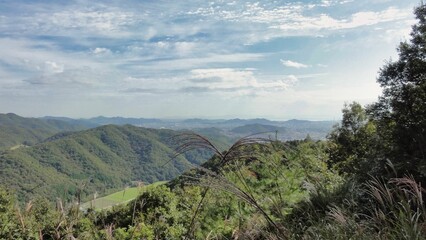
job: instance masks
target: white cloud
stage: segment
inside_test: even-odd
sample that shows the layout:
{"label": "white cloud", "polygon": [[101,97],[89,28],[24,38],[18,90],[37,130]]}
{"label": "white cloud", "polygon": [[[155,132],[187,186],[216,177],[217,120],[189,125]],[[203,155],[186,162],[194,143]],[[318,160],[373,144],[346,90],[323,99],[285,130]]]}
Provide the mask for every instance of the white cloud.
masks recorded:
{"label": "white cloud", "polygon": [[51,15],[41,16],[37,16],[36,19],[38,20],[37,24],[44,29],[49,30],[43,27],[49,27],[49,24],[57,28],[68,29],[85,29],[89,31],[98,32],[109,32],[118,31],[122,29],[123,27],[134,24],[136,23],[135,19],[137,19],[133,12],[126,12],[116,9],[116,11],[107,10],[97,11],[91,11],[83,10],[77,9],[79,10],[68,10],[55,13]]}
{"label": "white cloud", "polygon": [[103,87],[107,86],[108,79],[117,81],[117,79],[115,75],[109,71],[97,69],[92,69],[88,67],[84,67],[80,68],[65,70],[63,68],[57,67],[57,63],[48,62],[49,67],[54,69],[48,75],[44,74],[40,76],[27,79],[24,81],[31,84],[42,85],[49,85],[53,88],[68,88],[72,86],[77,87]]}
{"label": "white cloud", "polygon": [[411,11],[407,11],[406,9],[399,9],[391,7],[382,11],[374,12],[372,11],[358,12],[345,19],[336,19],[324,13],[317,16],[304,16],[302,12],[296,13],[292,15],[292,19],[288,18],[284,18],[284,20],[280,22],[279,21],[271,23],[271,28],[274,28],[282,30],[296,30],[300,31],[311,30],[333,30],[357,28],[358,27],[367,26],[404,19],[411,17]]}
{"label": "white cloud", "polygon": [[56,63],[57,62],[50,61],[46,61],[45,64],[44,72],[47,74],[49,74],[62,73],[64,70],[64,65]]}
{"label": "white cloud", "polygon": [[[50,68],[56,68],[56,71],[65,66],[71,68],[75,68],[83,66],[97,67],[101,67],[101,65],[92,60],[89,54],[76,52],[67,52],[65,53],[50,46],[54,44],[44,41],[35,41],[30,39],[20,38],[0,38],[0,52],[1,50],[0,61],[6,62],[11,65],[21,67],[20,71],[33,71],[38,73],[38,71]],[[42,47],[34,47],[34,45],[39,46],[44,46]]]}
{"label": "white cloud", "polygon": [[280,60],[283,65],[287,67],[298,68],[298,69],[301,68],[306,68],[310,66],[301,63],[289,60],[284,60],[282,59]]}
{"label": "white cloud", "polygon": [[208,87],[212,89],[235,88],[252,87],[256,84],[256,80],[254,76],[252,71],[246,70],[240,70],[228,68],[218,68],[214,69],[197,69],[191,70],[191,82],[198,87]]}
{"label": "white cloud", "polygon": [[112,52],[107,48],[103,48],[97,47],[94,49],[92,49],[91,53],[92,51],[92,53],[97,55],[102,54],[108,54]]}
{"label": "white cloud", "polygon": [[197,44],[192,42],[176,42],[174,45],[177,54],[181,56],[183,56],[190,55],[194,50],[197,46]]}
{"label": "white cloud", "polygon": [[183,58],[176,57],[172,59],[164,59],[152,57],[146,58],[137,57],[136,59],[133,59],[135,63],[134,63],[128,59],[129,63],[126,66],[134,71],[142,71],[140,70],[149,71],[163,71],[166,65],[168,70],[182,70],[191,69],[199,67],[203,67],[207,66],[211,64],[224,64],[246,62],[251,62],[260,61],[264,58],[265,54],[259,53],[246,53],[212,54],[204,54],[200,56],[194,56]]}
{"label": "white cloud", "polygon": [[202,45],[201,47],[199,43],[187,41],[171,41],[163,40],[165,41],[160,41],[153,43],[149,43],[139,44],[139,46],[131,46],[127,47],[132,51],[137,52],[149,52],[154,53],[158,55],[167,55],[170,59],[170,56],[177,56],[182,57],[189,56],[193,55],[196,50],[202,50]]}
{"label": "white cloud", "polygon": [[319,3],[319,6],[326,7],[328,7],[339,4],[344,4],[353,2],[355,0],[322,0],[321,3],[320,5]]}
{"label": "white cloud", "polygon": [[408,13],[399,9],[391,7],[383,11],[377,12],[368,11],[370,12],[360,12],[356,13],[351,16],[351,20],[341,24],[339,27],[342,28],[352,28],[362,26],[367,26],[376,24],[382,22],[387,22],[396,20],[403,19],[409,16],[411,17],[411,13]]}
{"label": "white cloud", "polygon": [[217,69],[195,69],[191,71],[191,87],[195,87],[194,90],[198,88],[205,88],[211,91],[218,91],[227,92],[228,94],[232,94],[236,93],[240,95],[245,94],[253,95],[261,91],[265,92],[285,90],[297,82],[297,78],[293,75],[287,76],[283,78],[277,78],[267,81],[264,80],[260,81],[254,74],[254,70],[225,68],[221,68]]}
{"label": "white cloud", "polygon": [[255,76],[256,69],[248,68],[244,69],[222,68],[210,68],[208,69],[194,69],[190,71],[188,76],[160,78],[138,78],[130,77],[124,78],[121,88],[123,92],[130,94],[169,94],[178,93],[203,94],[221,94],[222,97],[266,95],[272,92],[286,91],[298,82],[298,77],[293,75],[283,76]]}
{"label": "white cloud", "polygon": [[240,35],[240,40],[246,40],[245,44],[249,44],[285,36],[295,36],[306,35],[310,36],[323,35],[328,35],[336,31],[344,29],[351,29],[407,19],[412,18],[412,8],[406,8],[403,9],[392,7],[379,11],[360,11],[353,14],[338,18],[336,18],[321,10],[314,15],[311,10],[318,7],[325,7],[342,5],[352,1],[346,1],[328,0],[318,4],[304,4],[296,2],[278,5],[273,5],[262,2],[240,4],[237,6],[222,5],[216,8],[211,6],[203,8],[199,8],[195,11],[187,13],[223,22],[236,23],[235,28],[239,32],[239,27],[243,24],[247,24],[247,28],[254,32]]}

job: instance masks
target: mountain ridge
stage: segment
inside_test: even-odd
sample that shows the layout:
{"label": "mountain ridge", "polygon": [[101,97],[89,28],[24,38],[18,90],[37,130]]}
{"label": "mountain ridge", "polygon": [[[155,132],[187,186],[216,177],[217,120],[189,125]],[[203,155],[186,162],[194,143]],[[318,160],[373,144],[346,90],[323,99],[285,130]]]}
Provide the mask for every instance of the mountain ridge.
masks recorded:
{"label": "mountain ridge", "polygon": [[[267,125],[278,127],[294,128],[298,130],[311,128],[316,130],[321,129],[325,130],[320,132],[327,132],[331,130],[332,126],[337,123],[334,121],[316,121],[293,119],[285,121],[274,121],[263,118],[243,119],[238,118],[230,119],[204,119],[200,118],[178,119],[137,118],[113,117],[107,117],[99,116],[99,117],[80,119],[74,119],[74,121],[81,121],[84,123],[91,123],[96,125],[115,124],[120,125],[131,124],[137,126],[152,128],[164,128],[178,130],[187,129],[191,130],[205,128],[217,128],[222,130],[229,131],[234,128],[246,125],[258,124]],[[321,138],[325,138],[325,134],[323,134]],[[295,139],[290,137],[289,137],[289,139]]]}
{"label": "mountain ridge", "polygon": [[45,120],[37,118],[25,118],[13,113],[8,113],[4,114],[0,113],[0,149],[5,148],[12,147],[16,145],[33,145],[57,133],[67,131],[77,131],[86,129],[86,127],[78,124],[78,123],[73,124],[65,122],[60,120],[50,119]]}

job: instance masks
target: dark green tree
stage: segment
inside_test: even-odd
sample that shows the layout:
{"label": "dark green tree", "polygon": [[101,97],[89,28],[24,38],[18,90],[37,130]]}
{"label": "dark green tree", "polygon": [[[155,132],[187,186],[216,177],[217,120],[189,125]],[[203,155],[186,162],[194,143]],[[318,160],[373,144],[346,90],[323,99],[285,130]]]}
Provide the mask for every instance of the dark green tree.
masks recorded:
{"label": "dark green tree", "polygon": [[329,161],[329,165],[336,169],[340,172],[352,175],[356,175],[364,179],[368,174],[372,174],[377,171],[376,167],[377,163],[376,160],[378,155],[376,150],[377,148],[377,137],[376,126],[374,122],[370,121],[364,108],[358,102],[354,102],[350,104],[346,104],[342,111],[343,115],[341,123],[334,127],[333,131],[328,135],[329,143],[328,153],[330,157]]}
{"label": "dark green tree", "polygon": [[418,23],[413,26],[410,41],[401,43],[398,49],[399,59],[395,61],[391,61],[385,64],[381,70],[377,81],[383,89],[383,93],[377,102],[369,107],[368,112],[371,117],[377,124],[381,138],[386,150],[387,158],[391,160],[394,164],[396,169],[399,174],[412,174],[419,180],[426,184],[426,69],[426,4],[422,4],[414,10]]}

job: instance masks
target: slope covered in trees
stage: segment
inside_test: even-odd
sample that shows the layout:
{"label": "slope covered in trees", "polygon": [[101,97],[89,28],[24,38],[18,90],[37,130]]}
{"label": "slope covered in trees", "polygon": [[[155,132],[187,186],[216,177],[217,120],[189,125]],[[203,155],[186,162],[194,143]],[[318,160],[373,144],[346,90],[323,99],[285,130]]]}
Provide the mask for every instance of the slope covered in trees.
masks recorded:
{"label": "slope covered in trees", "polygon": [[78,195],[84,197],[97,191],[101,194],[116,189],[122,188],[134,181],[141,181],[151,183],[156,181],[172,179],[194,164],[198,165],[212,155],[206,151],[189,152],[172,160],[175,153],[173,138],[178,132],[170,130],[159,130],[140,128],[129,125],[123,126],[108,125],[84,131],[58,136],[52,140],[30,147],[4,151],[0,153],[0,183],[13,189],[18,193],[20,199],[29,199],[35,195],[41,195],[51,199],[58,197],[69,200]]}
{"label": "slope covered in trees", "polygon": [[78,124],[73,124],[65,122],[65,121],[50,119],[24,118],[12,113],[6,114],[0,114],[0,149],[10,147],[21,144],[26,145],[32,145],[36,143],[40,142],[49,137],[55,134],[60,132],[71,131],[76,131],[85,129],[87,128],[83,126]]}

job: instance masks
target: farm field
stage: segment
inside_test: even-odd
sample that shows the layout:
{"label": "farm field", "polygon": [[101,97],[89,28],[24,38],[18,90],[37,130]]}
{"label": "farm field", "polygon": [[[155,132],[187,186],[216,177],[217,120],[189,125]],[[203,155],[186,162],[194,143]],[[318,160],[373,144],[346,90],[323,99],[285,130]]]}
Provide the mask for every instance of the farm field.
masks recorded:
{"label": "farm field", "polygon": [[140,187],[129,187],[124,189],[124,190],[116,192],[112,194],[89,201],[82,204],[80,208],[83,209],[93,208],[96,210],[100,210],[104,209],[109,208],[116,205],[125,203],[134,199],[144,191],[145,191],[150,188],[163,184],[164,184],[168,181],[161,181],[151,184]]}

